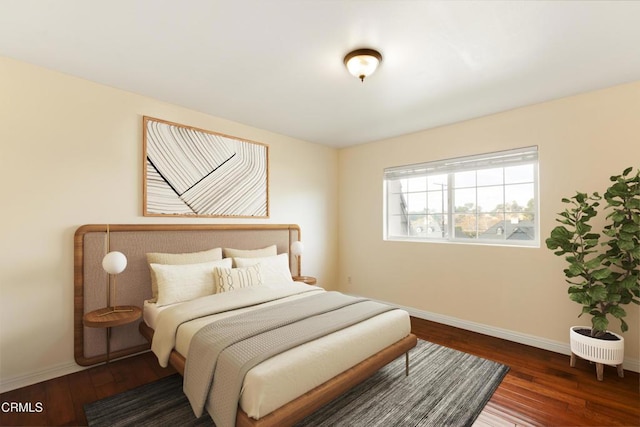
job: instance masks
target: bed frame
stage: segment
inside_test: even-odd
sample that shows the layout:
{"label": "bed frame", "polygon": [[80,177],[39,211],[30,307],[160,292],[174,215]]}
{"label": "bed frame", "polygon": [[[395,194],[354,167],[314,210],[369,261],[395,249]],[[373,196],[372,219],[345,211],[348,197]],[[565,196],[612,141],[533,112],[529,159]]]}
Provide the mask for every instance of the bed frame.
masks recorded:
{"label": "bed frame", "polygon": [[[117,250],[124,253],[128,260],[127,269],[117,276],[117,304],[142,306],[145,299],[151,298],[151,285],[146,253],[151,252],[182,253],[206,250],[216,247],[246,249],[257,249],[276,244],[279,253],[288,253],[292,243],[301,239],[300,227],[296,225],[253,224],[223,225],[83,225],[76,230],[74,242],[74,353],[77,364],[91,365],[107,361],[107,335],[104,329],[83,327],[83,315],[89,312],[110,305],[107,294],[107,276],[101,265],[102,257],[109,251]],[[417,344],[416,336],[412,334],[379,352],[332,379],[258,420],[251,418],[239,408],[235,425],[243,427],[285,426],[294,424],[361,382],[398,357],[405,355],[407,374],[409,367],[408,351]],[[109,360],[148,350],[153,336],[153,330],[142,321],[115,328],[111,335]],[[179,373],[184,374],[185,358],[175,351],[171,354],[169,362]],[[290,257],[290,268],[293,276],[300,275],[300,257]]]}
{"label": "bed frame", "polygon": [[[368,358],[344,372],[258,420],[251,418],[239,407],[236,419],[236,427],[275,427],[290,426],[306,417],[368,378],[380,369],[400,356],[405,355],[405,363],[406,375],[409,375],[409,350],[417,345],[417,337],[410,333],[408,336]],[[186,359],[174,350],[170,355],[169,364],[177,370],[183,376]],[[142,321],[139,328],[141,334],[151,343],[154,331]]]}

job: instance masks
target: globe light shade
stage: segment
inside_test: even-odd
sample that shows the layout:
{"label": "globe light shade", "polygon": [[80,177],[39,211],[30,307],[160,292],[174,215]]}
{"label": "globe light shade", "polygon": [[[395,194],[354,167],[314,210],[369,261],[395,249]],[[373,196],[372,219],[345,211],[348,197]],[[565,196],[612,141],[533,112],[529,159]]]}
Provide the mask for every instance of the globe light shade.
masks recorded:
{"label": "globe light shade", "polygon": [[295,256],[299,256],[303,253],[304,249],[304,244],[300,241],[296,241],[291,244],[291,254]]}
{"label": "globe light shade", "polygon": [[347,54],[344,59],[344,63],[350,74],[358,78],[362,81],[367,77],[373,74],[382,60],[382,56],[378,51],[371,49],[359,49]]}
{"label": "globe light shade", "polygon": [[103,259],[102,264],[103,268],[107,273],[112,274],[118,274],[125,270],[127,264],[127,260],[126,256],[122,253],[118,251],[114,251],[107,253]]}

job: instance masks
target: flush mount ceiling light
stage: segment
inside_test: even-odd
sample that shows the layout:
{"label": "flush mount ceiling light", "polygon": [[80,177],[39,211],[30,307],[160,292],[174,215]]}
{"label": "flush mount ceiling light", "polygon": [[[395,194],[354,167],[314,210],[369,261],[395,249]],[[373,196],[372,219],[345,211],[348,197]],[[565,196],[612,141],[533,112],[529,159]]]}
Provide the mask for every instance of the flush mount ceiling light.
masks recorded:
{"label": "flush mount ceiling light", "polygon": [[382,57],[378,51],[371,49],[358,49],[347,54],[344,59],[344,63],[350,73],[361,80],[363,82],[365,78],[373,74],[381,61]]}

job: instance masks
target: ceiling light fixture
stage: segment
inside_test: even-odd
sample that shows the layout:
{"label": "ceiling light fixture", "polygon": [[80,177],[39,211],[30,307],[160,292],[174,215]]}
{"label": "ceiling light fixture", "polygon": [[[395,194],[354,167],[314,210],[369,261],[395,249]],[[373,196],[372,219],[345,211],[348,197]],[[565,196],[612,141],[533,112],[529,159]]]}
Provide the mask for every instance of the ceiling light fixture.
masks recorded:
{"label": "ceiling light fixture", "polygon": [[363,82],[365,78],[373,74],[382,60],[382,56],[378,51],[371,49],[358,49],[347,54],[344,59],[344,63],[350,73],[361,80]]}

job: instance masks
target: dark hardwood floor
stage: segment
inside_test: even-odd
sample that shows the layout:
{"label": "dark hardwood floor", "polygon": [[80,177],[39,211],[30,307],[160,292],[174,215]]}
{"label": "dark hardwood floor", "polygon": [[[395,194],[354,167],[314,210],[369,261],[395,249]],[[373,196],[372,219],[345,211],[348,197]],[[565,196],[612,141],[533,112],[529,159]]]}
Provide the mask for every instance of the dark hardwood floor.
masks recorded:
{"label": "dark hardwood floor", "polygon": [[[606,366],[604,382],[597,381],[594,366],[580,359],[576,368],[570,368],[567,356],[423,320],[412,318],[412,330],[420,338],[508,365],[511,369],[485,409],[489,413],[512,425],[575,426],[640,426],[640,383],[638,373],[625,371],[625,378],[618,378],[615,368]],[[83,409],[84,404],[145,384],[174,373],[172,369],[160,369],[154,356],[150,352],[91,368],[80,372],[1,394],[0,426],[36,425],[41,426],[68,425],[87,425]],[[6,412],[6,402],[32,403],[32,413]],[[37,402],[42,403],[42,411],[38,412]]]}
{"label": "dark hardwood floor", "polygon": [[523,425],[564,426],[640,426],[640,382],[638,373],[626,371],[623,379],[618,377],[615,367],[605,366],[604,381],[597,381],[594,365],[580,359],[574,369],[569,366],[569,356],[556,353],[424,320],[412,318],[412,330],[417,336],[426,340],[508,365],[510,370],[493,396],[488,406],[499,411],[504,415],[511,415]]}

